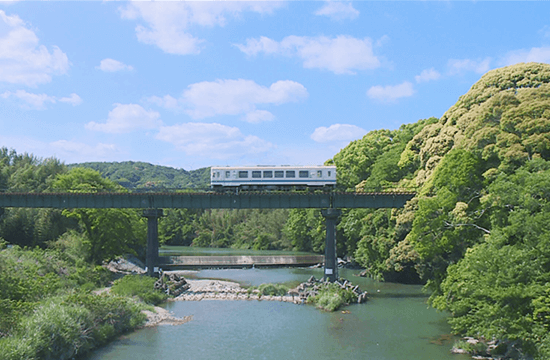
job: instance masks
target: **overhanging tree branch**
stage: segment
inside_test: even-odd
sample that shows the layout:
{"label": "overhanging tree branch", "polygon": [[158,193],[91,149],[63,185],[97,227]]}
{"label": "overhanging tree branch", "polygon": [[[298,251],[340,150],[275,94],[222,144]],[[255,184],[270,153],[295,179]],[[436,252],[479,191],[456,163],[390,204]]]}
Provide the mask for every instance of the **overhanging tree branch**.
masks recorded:
{"label": "overhanging tree branch", "polygon": [[461,224],[453,224],[446,221],[444,221],[446,227],[452,227],[467,226],[471,226],[476,228],[488,234],[492,234],[491,233],[489,230],[479,226],[475,224],[467,224],[469,223]]}

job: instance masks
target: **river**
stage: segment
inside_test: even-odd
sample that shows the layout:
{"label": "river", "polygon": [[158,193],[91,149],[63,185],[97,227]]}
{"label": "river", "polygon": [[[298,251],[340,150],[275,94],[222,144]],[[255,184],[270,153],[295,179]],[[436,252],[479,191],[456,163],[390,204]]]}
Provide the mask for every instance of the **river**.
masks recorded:
{"label": "river", "polygon": [[[340,312],[328,313],[320,311],[311,306],[271,301],[226,301],[206,300],[195,302],[169,302],[164,306],[179,317],[192,315],[194,319],[182,325],[145,328],[126,335],[90,355],[85,359],[132,360],[232,359],[305,359],[434,360],[467,360],[468,356],[451,354],[449,350],[452,345],[445,314],[428,307],[420,286],[382,283],[352,275],[359,271],[343,270],[339,275],[351,280],[370,293],[370,301],[365,304],[348,306],[349,314]],[[322,277],[322,269],[306,269],[284,268],[280,269],[253,269],[203,270],[185,275],[189,277],[225,279],[251,285],[272,282],[297,284],[313,275],[318,278]]]}

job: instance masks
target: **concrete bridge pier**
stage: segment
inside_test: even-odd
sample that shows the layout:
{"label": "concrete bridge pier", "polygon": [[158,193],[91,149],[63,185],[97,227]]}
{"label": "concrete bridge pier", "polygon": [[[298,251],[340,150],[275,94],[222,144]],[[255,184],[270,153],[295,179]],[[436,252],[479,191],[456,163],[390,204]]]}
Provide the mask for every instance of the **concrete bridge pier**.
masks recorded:
{"label": "concrete bridge pier", "polygon": [[328,209],[320,211],[325,219],[326,229],[325,257],[324,278],[329,280],[331,282],[335,282],[338,278],[338,269],[336,247],[336,222],[338,218],[341,214],[341,210],[332,208],[328,208]]}
{"label": "concrete bridge pier", "polygon": [[154,276],[155,271],[155,267],[158,263],[158,252],[159,248],[158,233],[158,219],[163,216],[163,209],[143,209],[143,216],[148,219],[147,238],[146,260],[147,276]]}

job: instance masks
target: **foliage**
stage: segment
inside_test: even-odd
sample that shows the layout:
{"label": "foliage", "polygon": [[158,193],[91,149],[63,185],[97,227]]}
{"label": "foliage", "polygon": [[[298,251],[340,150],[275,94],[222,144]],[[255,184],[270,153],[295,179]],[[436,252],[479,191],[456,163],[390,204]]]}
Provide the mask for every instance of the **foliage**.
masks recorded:
{"label": "foliage", "polygon": [[132,329],[144,322],[144,317],[137,306],[126,299],[109,296],[98,296],[90,294],[78,294],[53,298],[46,301],[36,308],[34,312],[23,318],[17,330],[10,336],[0,340],[0,358],[8,360],[14,359],[61,359],[59,360],[70,359],[77,355],[84,354],[94,347],[104,343],[122,332]]}
{"label": "foliage", "polygon": [[307,301],[309,303],[315,305],[319,308],[329,312],[335,311],[343,306],[357,301],[357,295],[350,289],[345,289],[334,283],[325,283],[320,285],[317,296],[309,297]]}
{"label": "foliage", "polygon": [[343,189],[357,187],[370,191],[379,190],[401,180],[415,170],[415,167],[399,166],[400,155],[406,144],[425,126],[432,123],[438,119],[432,118],[412,124],[403,125],[396,131],[384,130],[378,130],[369,132],[361,139],[352,142],[325,164],[333,164],[337,166],[337,177],[338,186]]}
{"label": "foliage", "polygon": [[284,232],[292,244],[292,249],[296,251],[311,251],[319,253],[324,251],[325,235],[324,219],[321,215],[319,210],[311,209],[291,209],[284,228]]}
{"label": "foliage", "polygon": [[550,96],[550,65],[539,63],[522,63],[490,71],[486,74],[442,116],[439,122],[424,127],[408,144],[402,155],[400,164],[415,166],[420,169],[416,176],[417,185],[421,185],[428,180],[439,161],[453,148],[467,149],[502,171],[512,172],[528,160],[536,157],[549,158],[550,105],[548,100]]}
{"label": "foliage", "polygon": [[110,273],[102,267],[94,267],[85,261],[88,249],[81,234],[74,231],[63,234],[56,242],[50,242],[48,248],[21,249],[18,245],[0,251],[0,342],[0,359],[70,359],[106,342],[114,338],[123,332],[133,329],[144,321],[144,316],[135,302],[127,298],[106,295],[100,296],[89,293],[87,289],[91,289],[105,285],[110,278]]}
{"label": "foliage", "polygon": [[[60,210],[52,209],[33,209],[10,208],[0,211],[0,236],[10,243],[22,246],[45,246],[45,242],[55,239],[69,228],[74,227],[74,223],[62,217]],[[53,158],[42,159],[26,153],[19,154],[14,150],[9,150],[4,147],[0,149],[0,191],[16,192],[20,191],[31,192],[41,192],[51,190],[51,185],[57,175],[66,172],[66,167],[58,160]]]}
{"label": "foliage", "polygon": [[480,200],[483,182],[481,175],[484,169],[480,160],[470,152],[457,149],[448,153],[438,165],[431,180],[424,185],[423,193],[434,193],[434,196],[425,196],[420,198],[411,231],[406,238],[412,244],[420,256],[421,260],[417,267],[422,277],[429,281],[430,289],[437,292],[440,283],[444,277],[447,266],[462,258],[467,248],[483,239],[483,235],[487,233],[484,215],[480,208]]}
{"label": "foliage", "polygon": [[256,210],[248,209],[228,210],[224,209],[218,210],[214,209],[205,211],[200,215],[195,217],[192,224],[195,236],[191,245],[201,247],[229,247],[241,249],[254,249],[258,250],[281,249],[289,249],[291,246],[287,238],[286,234],[282,229],[287,219],[288,210],[284,209],[266,210]]}
{"label": "foliage", "polygon": [[265,296],[271,295],[272,296],[281,296],[286,295],[289,289],[285,286],[281,284],[262,284],[258,287],[259,293]]}
{"label": "foliage", "polygon": [[[62,211],[64,215],[77,221],[86,237],[86,242],[89,247],[89,260],[97,264],[105,260],[109,260],[126,253],[136,254],[139,249],[143,248],[146,234],[145,221],[137,209],[74,209]],[[94,170],[82,168],[74,168],[65,174],[59,175],[52,186],[56,190],[78,192],[125,191],[122,187],[109,180],[102,178],[100,174]]]}
{"label": "foliage", "polygon": [[446,277],[441,285],[442,294],[434,298],[434,306],[449,310],[453,316],[450,322],[454,330],[459,333],[521,342],[523,349],[532,354],[545,350],[541,347],[548,342],[547,336],[550,323],[550,286],[550,172],[550,163],[540,159],[527,163],[515,173],[510,175],[501,174],[489,188],[489,195],[483,200],[491,210],[491,220],[493,230],[485,242],[468,249],[463,259],[448,268]]}
{"label": "foliage", "polygon": [[23,192],[21,191],[32,192],[42,192],[49,189],[51,182],[55,179],[56,175],[66,172],[66,167],[58,160],[54,158],[42,159],[26,153],[18,154],[14,149],[8,150],[5,146],[0,149],[0,191]]}
{"label": "foliage", "polygon": [[137,275],[128,275],[115,281],[111,288],[111,293],[128,297],[136,297],[148,304],[156,305],[166,300],[168,296],[160,291],[155,289],[154,288],[155,279],[150,277]]}
{"label": "foliage", "polygon": [[160,218],[158,231],[159,235],[159,243],[167,245],[180,245],[187,246],[191,245],[196,235],[196,230],[193,224],[202,212],[202,210],[182,209],[166,209],[164,217]]}

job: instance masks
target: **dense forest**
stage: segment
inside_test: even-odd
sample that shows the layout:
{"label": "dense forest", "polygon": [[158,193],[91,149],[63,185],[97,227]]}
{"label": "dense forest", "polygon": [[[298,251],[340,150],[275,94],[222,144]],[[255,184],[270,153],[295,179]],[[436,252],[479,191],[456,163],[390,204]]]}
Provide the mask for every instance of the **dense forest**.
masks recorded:
{"label": "dense forest", "polygon": [[[374,279],[425,284],[432,306],[449,312],[453,331],[460,335],[498,341],[491,352],[519,358],[550,359],[550,64],[528,63],[489,71],[440,118],[423,119],[395,130],[376,130],[349,144],[326,163],[337,165],[339,190],[372,191],[412,190],[418,194],[401,209],[344,209],[338,225],[338,255],[355,259]],[[324,220],[317,209],[274,210],[168,210],[159,223],[159,235],[163,244],[256,249],[281,249],[324,252]],[[41,248],[43,252],[66,243],[69,235],[81,239],[78,243],[90,265],[127,253],[142,255],[146,224],[136,210],[56,210],[6,209],[0,220],[0,243]],[[123,191],[147,187],[202,189],[208,179],[208,168],[189,172],[142,163],[93,163],[65,165],[54,159],[40,159],[4,148],[0,150],[0,188],[9,191]]]}

